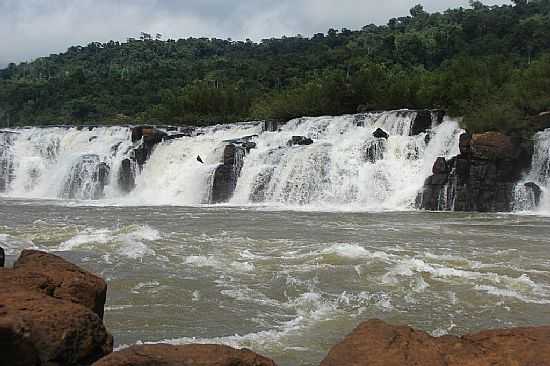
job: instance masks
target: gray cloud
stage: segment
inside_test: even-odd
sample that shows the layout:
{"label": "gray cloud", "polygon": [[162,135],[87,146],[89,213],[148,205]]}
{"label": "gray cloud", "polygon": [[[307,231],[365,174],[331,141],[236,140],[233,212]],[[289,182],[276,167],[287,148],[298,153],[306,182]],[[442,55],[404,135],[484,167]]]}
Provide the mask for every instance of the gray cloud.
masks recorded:
{"label": "gray cloud", "polygon": [[[93,41],[124,40],[128,37],[138,37],[140,32],[161,33],[167,38],[177,39],[195,36],[241,39],[250,38],[256,40],[265,38],[299,34],[308,35],[318,32],[325,32],[331,27],[357,29],[369,23],[384,23],[391,17],[406,15],[411,7],[421,2],[427,10],[438,11],[450,7],[467,6],[467,0],[454,1],[450,0],[334,0],[246,0],[233,1],[211,0],[0,0],[0,55],[0,68],[10,62],[19,62],[54,53],[62,52],[72,45],[84,45]],[[483,1],[491,5],[510,2],[503,0]]]}

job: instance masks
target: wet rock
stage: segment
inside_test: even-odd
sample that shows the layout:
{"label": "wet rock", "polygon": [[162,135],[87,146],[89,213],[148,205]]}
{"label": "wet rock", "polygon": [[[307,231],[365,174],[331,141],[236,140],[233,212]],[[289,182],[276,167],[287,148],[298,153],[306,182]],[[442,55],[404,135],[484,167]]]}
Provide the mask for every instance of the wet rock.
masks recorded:
{"label": "wet rock", "polygon": [[241,350],[234,349],[230,347],[221,345],[190,345],[176,346],[164,344],[156,345],[143,345],[133,346],[111,354],[93,364],[93,366],[277,366],[272,360],[245,349]]}
{"label": "wet rock", "polygon": [[418,110],[414,119],[411,125],[410,135],[413,136],[426,132],[431,129],[432,125],[432,112],[428,110]]}
{"label": "wet rock", "polygon": [[218,203],[227,202],[232,196],[236,187],[238,178],[242,169],[244,156],[246,152],[243,147],[233,144],[229,144],[225,146],[223,154],[223,162],[216,169],[214,173],[211,192],[210,203]]}
{"label": "wet rock", "polygon": [[426,333],[406,326],[393,326],[379,320],[370,320],[361,324],[341,342],[332,348],[326,358],[321,362],[321,366],[427,366],[490,366],[495,365],[512,366],[550,365],[550,326],[485,331],[480,333],[458,337],[453,336],[433,337]]}
{"label": "wet rock", "polygon": [[373,132],[372,136],[378,139],[382,138],[383,139],[387,139],[389,138],[389,134],[380,128],[378,128]]}
{"label": "wet rock", "polygon": [[110,167],[106,163],[101,161],[98,155],[92,154],[88,154],[80,157],[73,166],[65,183],[63,194],[63,198],[76,199],[101,199],[104,195],[104,188],[108,181],[110,171]]}
{"label": "wet rock", "polygon": [[384,138],[378,138],[374,140],[368,141],[364,151],[364,160],[371,163],[374,163],[379,160],[383,159],[383,157],[385,150],[386,143]]}
{"label": "wet rock", "polygon": [[471,135],[465,133],[460,136],[459,146],[461,154],[446,162],[446,169],[441,158],[434,164],[433,175],[427,179],[417,204],[420,208],[431,210],[477,211],[486,212],[507,212],[513,210],[514,196],[514,187],[530,167],[533,151],[530,142],[514,138],[495,132]]}
{"label": "wet rock", "polygon": [[471,151],[471,145],[472,137],[468,132],[461,134],[459,138],[459,144],[460,154],[464,155],[465,156],[469,156],[469,155]]}
{"label": "wet rock", "polygon": [[311,139],[304,136],[292,136],[291,141],[290,139],[287,143],[287,146],[291,146],[298,145],[302,146],[306,145],[310,145],[314,143],[315,142]]}
{"label": "wet rock", "polygon": [[5,252],[3,248],[1,246],[0,248],[0,268],[3,267],[4,267],[5,263]]}
{"label": "wet rock", "polygon": [[284,125],[285,122],[284,122],[280,120],[266,120],[264,121],[263,122],[262,131],[265,132],[275,132],[279,131],[280,127]]}
{"label": "wet rock", "polygon": [[7,364],[62,366],[82,365],[89,364],[112,352],[113,341],[112,337],[106,330],[101,320],[96,314],[85,307],[68,301],[54,298],[38,292],[13,289],[10,293],[3,293],[0,299],[0,336],[2,364],[5,364],[5,355],[15,355],[16,362]]}
{"label": "wet rock", "polygon": [[[107,285],[103,279],[74,265],[55,255],[34,250],[24,250],[14,265],[14,276],[24,279],[18,285],[13,287],[24,288],[28,290],[36,290],[42,292],[59,299],[67,300],[85,307],[97,314],[99,318],[103,318],[104,308],[106,297]],[[0,288],[9,286],[9,282],[5,281]]]}
{"label": "wet rock", "polygon": [[131,192],[135,187],[135,168],[133,163],[130,159],[126,158],[121,162],[121,166],[119,172],[118,183],[119,187],[122,192],[127,193]]}
{"label": "wet rock", "polygon": [[450,172],[449,167],[448,169],[447,163],[444,157],[438,157],[435,162],[433,166],[432,171],[434,175],[441,174],[446,174]]}
{"label": "wet rock", "polygon": [[133,154],[133,158],[137,163],[141,170],[145,163],[151,155],[156,145],[165,140],[169,135],[165,132],[150,126],[138,126],[132,128],[131,135],[131,139],[133,143],[141,141],[141,144],[134,150]]}
{"label": "wet rock", "polygon": [[529,182],[524,184],[525,187],[532,196],[534,198],[534,202],[535,206],[539,206],[543,192],[541,188],[536,183],[532,182]]}

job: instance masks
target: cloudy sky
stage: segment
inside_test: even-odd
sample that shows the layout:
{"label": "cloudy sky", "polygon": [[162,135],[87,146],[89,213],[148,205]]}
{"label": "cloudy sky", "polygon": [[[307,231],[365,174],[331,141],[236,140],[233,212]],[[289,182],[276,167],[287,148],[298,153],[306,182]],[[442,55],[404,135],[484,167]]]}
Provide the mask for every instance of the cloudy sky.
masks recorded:
{"label": "cloudy sky", "polygon": [[[0,68],[11,62],[19,62],[50,54],[65,51],[70,45],[84,45],[92,41],[124,40],[128,37],[138,37],[141,31],[164,34],[164,38],[183,38],[194,36],[260,40],[264,38],[301,34],[308,35],[318,32],[325,32],[331,27],[357,29],[369,23],[385,23],[391,17],[407,15],[410,8],[420,2],[428,11],[438,11],[450,7],[467,6],[468,0],[260,0],[53,0],[0,0]],[[510,2],[502,0],[484,0],[485,5],[501,4]]]}

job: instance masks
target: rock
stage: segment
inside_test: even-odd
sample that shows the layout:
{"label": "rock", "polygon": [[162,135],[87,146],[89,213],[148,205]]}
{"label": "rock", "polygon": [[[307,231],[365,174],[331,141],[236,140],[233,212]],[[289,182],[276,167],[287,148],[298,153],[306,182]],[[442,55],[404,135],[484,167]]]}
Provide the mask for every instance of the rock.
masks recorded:
{"label": "rock", "polygon": [[[64,300],[57,299],[38,292],[13,289],[10,293],[3,293],[0,299],[0,334],[4,336],[0,340],[2,355],[2,364],[11,365],[16,364],[29,365],[67,366],[89,364],[112,352],[113,342],[112,336],[107,332],[100,318],[86,307]],[[5,363],[5,355],[16,355],[16,363]],[[22,363],[25,359],[29,363]]]}
{"label": "rock", "polygon": [[332,348],[326,358],[321,362],[320,366],[441,366],[491,366],[495,365],[512,366],[550,365],[550,326],[485,331],[480,333],[458,337],[453,336],[433,337],[426,333],[406,326],[393,326],[379,320],[370,320],[361,324],[341,342]]}
{"label": "rock", "polygon": [[106,298],[107,285],[103,279],[93,274],[83,270],[77,266],[64,260],[58,256],[34,250],[24,250],[14,265],[14,271],[21,275],[30,286],[22,286],[26,289],[33,289],[44,292],[56,298],[70,301],[84,306],[97,314],[102,320],[104,311],[104,306]]}
{"label": "rock", "polygon": [[495,132],[488,132],[471,136],[467,133],[461,135],[459,140],[460,154],[446,162],[446,168],[440,158],[433,166],[433,176],[426,181],[418,204],[420,208],[431,210],[477,211],[486,212],[510,212],[514,206],[514,187],[521,180],[524,173],[530,168],[533,151],[530,142]]}
{"label": "rock", "polygon": [[411,125],[410,136],[415,136],[421,133],[426,132],[431,129],[432,125],[432,112],[428,110],[418,110],[414,119]]}
{"label": "rock", "polygon": [[17,366],[40,366],[40,360],[39,355],[35,347],[30,338],[30,330],[21,318],[5,316],[2,309],[0,309],[0,356],[2,361],[2,365]]}
{"label": "rock", "polygon": [[461,134],[459,138],[459,144],[460,154],[467,156],[470,154],[471,150],[471,145],[472,137],[468,132]]}
{"label": "rock", "polygon": [[291,141],[290,139],[287,143],[287,146],[301,145],[301,146],[314,144],[312,143],[315,142],[311,139],[303,136],[292,136]]}
{"label": "rock", "polygon": [[1,246],[0,249],[0,267],[4,267],[5,263],[5,252],[3,248]]}
{"label": "rock", "polygon": [[216,169],[214,173],[210,201],[210,203],[218,203],[227,202],[232,196],[236,187],[238,178],[242,169],[244,156],[246,152],[243,147],[232,144],[229,144],[225,146],[223,154],[223,162]]}
{"label": "rock", "polygon": [[472,136],[471,147],[471,152],[474,158],[488,160],[507,159],[513,159],[517,157],[519,153],[519,149],[515,145],[510,137],[498,132],[487,132],[480,134],[475,134]]}
{"label": "rock", "polygon": [[245,349],[241,350],[237,350],[227,346],[219,345],[190,345],[176,346],[164,344],[159,344],[155,345],[143,345],[133,346],[111,354],[96,362],[91,366],[277,366],[272,360]]}
{"label": "rock", "polygon": [[539,205],[540,203],[543,192],[541,188],[536,183],[532,182],[529,182],[524,184],[525,188],[531,193],[534,200],[534,205],[535,207]]}
{"label": "rock", "polygon": [[382,159],[385,151],[386,143],[385,139],[381,138],[376,138],[378,139],[368,141],[364,151],[364,160],[371,163],[375,163],[377,161]]}
{"label": "rock", "polygon": [[382,138],[383,139],[387,139],[389,138],[389,134],[380,128],[378,128],[373,132],[372,136],[378,139]]}
{"label": "rock", "polygon": [[448,168],[447,163],[444,157],[438,157],[435,162],[433,166],[432,171],[434,175],[442,174],[446,174],[450,172]]}
{"label": "rock", "polygon": [[119,172],[118,183],[119,187],[122,192],[127,193],[131,192],[135,187],[135,170],[133,162],[127,158],[121,161],[121,166]]}
{"label": "rock", "polygon": [[279,120],[267,120],[263,121],[262,131],[265,132],[277,132],[284,123],[283,121]]}
{"label": "rock", "polygon": [[131,139],[133,143],[135,143],[141,140],[141,144],[133,150],[133,158],[137,163],[141,170],[145,163],[151,155],[156,145],[165,140],[168,136],[167,132],[162,131],[150,126],[138,126],[132,128],[131,135]]}

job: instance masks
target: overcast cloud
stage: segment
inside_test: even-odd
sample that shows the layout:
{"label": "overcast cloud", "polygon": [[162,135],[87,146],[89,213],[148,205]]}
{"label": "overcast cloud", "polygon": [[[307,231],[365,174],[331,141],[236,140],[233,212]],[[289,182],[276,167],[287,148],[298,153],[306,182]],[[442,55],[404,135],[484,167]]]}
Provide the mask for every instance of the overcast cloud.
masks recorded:
{"label": "overcast cloud", "polygon": [[[128,37],[138,37],[141,31],[163,34],[164,38],[209,37],[260,40],[264,38],[301,34],[309,36],[317,32],[325,32],[332,27],[338,29],[345,27],[356,30],[369,23],[383,24],[391,17],[407,15],[410,8],[420,2],[428,11],[439,11],[450,7],[467,6],[468,0],[278,0],[242,0],[234,1],[212,0],[6,0],[0,0],[0,68],[11,62],[19,62],[64,51],[71,45],[84,45],[93,41],[124,40]],[[488,5],[510,3],[503,0],[484,0]]]}

